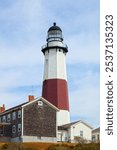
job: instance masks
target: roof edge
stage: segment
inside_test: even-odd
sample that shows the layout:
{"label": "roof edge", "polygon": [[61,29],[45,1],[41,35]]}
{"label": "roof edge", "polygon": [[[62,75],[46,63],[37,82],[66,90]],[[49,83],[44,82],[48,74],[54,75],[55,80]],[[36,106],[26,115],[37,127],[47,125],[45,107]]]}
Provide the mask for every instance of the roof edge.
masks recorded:
{"label": "roof edge", "polygon": [[56,110],[59,111],[59,109],[48,101],[44,98],[43,97],[39,97],[30,102],[21,106],[22,108],[26,107],[26,106],[31,104],[39,100],[41,100]]}
{"label": "roof edge", "polygon": [[[73,122],[72,122],[68,124],[62,125],[63,127],[67,128],[69,128],[71,126],[78,125],[76,124],[82,123],[89,127],[91,129],[92,129],[94,128],[87,123],[81,120]],[[67,127],[65,127],[65,126],[66,126]]]}

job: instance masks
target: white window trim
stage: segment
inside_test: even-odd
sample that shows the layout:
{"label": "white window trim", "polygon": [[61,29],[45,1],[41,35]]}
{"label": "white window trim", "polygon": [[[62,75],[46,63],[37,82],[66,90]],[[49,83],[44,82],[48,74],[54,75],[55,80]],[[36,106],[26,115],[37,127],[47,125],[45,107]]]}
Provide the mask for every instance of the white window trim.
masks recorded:
{"label": "white window trim", "polygon": [[21,110],[18,110],[18,118],[21,118]]}
{"label": "white window trim", "polygon": [[11,114],[8,114],[7,117],[7,121],[10,122],[11,120]]}
{"label": "white window trim", "polygon": [[80,130],[80,137],[83,137],[83,130]]}
{"label": "white window trim", "polygon": [[38,101],[38,106],[43,106],[43,101]]}
{"label": "white window trim", "polygon": [[16,133],[16,125],[13,125],[12,128],[12,133]]}
{"label": "white window trim", "polygon": [[12,120],[15,120],[16,118],[16,112],[13,112],[12,115]]}
{"label": "white window trim", "polygon": [[21,132],[21,124],[22,123],[18,124],[18,132]]}
{"label": "white window trim", "polygon": [[3,116],[2,121],[2,122],[6,122],[6,116]]}

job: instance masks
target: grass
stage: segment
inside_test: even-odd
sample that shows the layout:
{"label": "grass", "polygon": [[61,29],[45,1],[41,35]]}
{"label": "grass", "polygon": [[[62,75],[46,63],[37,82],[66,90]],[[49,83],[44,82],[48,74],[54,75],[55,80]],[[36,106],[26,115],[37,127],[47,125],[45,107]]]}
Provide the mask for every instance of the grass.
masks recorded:
{"label": "grass", "polygon": [[95,143],[85,144],[80,144],[64,143],[65,144],[59,143],[43,143],[35,142],[31,142],[29,143],[0,143],[0,150],[100,150],[100,145]]}
{"label": "grass", "polygon": [[53,145],[52,145],[45,150],[100,150],[100,145],[95,143],[91,143],[89,144],[79,144],[73,145],[74,144],[69,145],[67,144],[63,144],[59,145],[61,144]]}
{"label": "grass", "polygon": [[44,150],[53,144],[54,145],[53,143],[43,143],[35,142],[31,142],[29,143],[0,143],[0,150]]}

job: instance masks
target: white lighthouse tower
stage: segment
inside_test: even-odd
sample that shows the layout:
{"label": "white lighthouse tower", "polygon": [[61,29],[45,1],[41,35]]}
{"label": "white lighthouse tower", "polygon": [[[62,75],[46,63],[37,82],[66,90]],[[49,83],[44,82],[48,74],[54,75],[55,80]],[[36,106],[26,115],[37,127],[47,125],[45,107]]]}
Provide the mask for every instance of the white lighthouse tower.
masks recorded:
{"label": "white lighthouse tower", "polygon": [[67,45],[64,44],[63,41],[62,31],[60,27],[56,26],[56,23],[53,23],[53,26],[49,28],[47,36],[47,44],[43,46],[42,47],[42,51],[45,57],[44,72],[43,80],[42,97],[43,97],[58,108],[61,111],[57,112],[57,126],[65,124],[70,123],[69,103],[68,94],[67,80],[66,69],[66,54],[68,51]]}

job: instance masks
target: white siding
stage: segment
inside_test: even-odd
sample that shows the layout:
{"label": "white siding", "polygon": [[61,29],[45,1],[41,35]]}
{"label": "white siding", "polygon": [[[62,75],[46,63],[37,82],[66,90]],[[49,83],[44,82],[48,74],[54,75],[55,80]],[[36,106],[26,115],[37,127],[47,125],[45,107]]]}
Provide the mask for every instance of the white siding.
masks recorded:
{"label": "white siding", "polygon": [[76,136],[80,136],[80,131],[83,131],[83,138],[89,140],[91,140],[92,131],[91,128],[90,128],[81,122],[77,123],[79,124],[73,125],[71,127],[71,140],[74,140],[75,135]]}
{"label": "white siding", "polygon": [[69,140],[68,133],[67,131],[62,131],[62,130],[58,132],[57,135],[57,141],[59,142],[66,141],[67,142]]}
{"label": "white siding", "polygon": [[81,122],[79,122],[75,124],[68,127],[67,130],[58,130],[58,132],[57,136],[58,134],[57,139],[59,141],[61,141],[62,138],[62,141],[67,141],[76,142],[74,139],[75,136],[80,136],[80,132],[81,130],[83,134],[83,138],[87,140],[87,141],[91,141],[92,129],[83,123]]}
{"label": "white siding", "polygon": [[64,58],[66,58],[64,53],[63,53],[61,49],[61,52],[57,51],[57,78],[65,79],[67,82],[66,68],[66,59]]}
{"label": "white siding", "polygon": [[92,141],[97,142],[101,141],[100,140],[100,131],[98,131],[93,133],[92,134]]}

